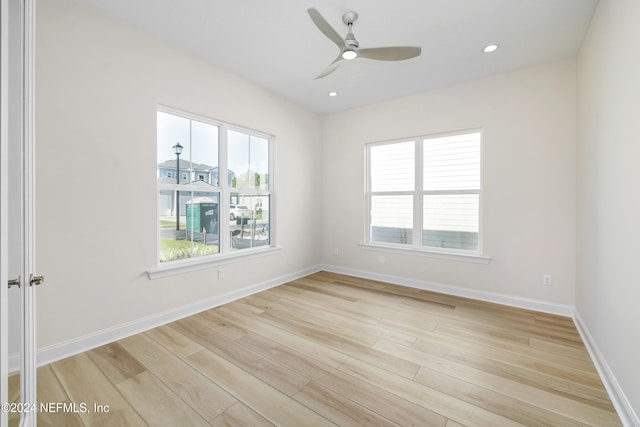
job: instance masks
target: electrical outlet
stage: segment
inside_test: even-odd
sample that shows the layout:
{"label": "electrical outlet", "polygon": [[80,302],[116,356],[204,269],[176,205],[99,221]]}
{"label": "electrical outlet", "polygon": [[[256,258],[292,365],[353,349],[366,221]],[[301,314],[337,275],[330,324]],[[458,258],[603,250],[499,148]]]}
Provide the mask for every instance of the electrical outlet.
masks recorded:
{"label": "electrical outlet", "polygon": [[544,274],[543,277],[543,285],[547,286],[551,286],[552,282],[552,279],[550,274]]}
{"label": "electrical outlet", "polygon": [[334,254],[335,256],[339,256],[340,254],[340,250],[339,248],[335,248],[334,250]]}
{"label": "electrical outlet", "polygon": [[218,279],[220,279],[224,278],[224,268],[220,268],[217,270],[218,274]]}
{"label": "electrical outlet", "polygon": [[381,263],[385,263],[386,261],[386,259],[384,255],[379,255],[378,258],[378,262]]}

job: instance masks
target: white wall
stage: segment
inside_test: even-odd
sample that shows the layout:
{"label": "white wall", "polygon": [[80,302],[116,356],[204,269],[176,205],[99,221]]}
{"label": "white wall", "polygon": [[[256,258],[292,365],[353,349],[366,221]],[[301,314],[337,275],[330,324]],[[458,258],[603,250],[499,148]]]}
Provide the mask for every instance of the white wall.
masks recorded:
{"label": "white wall", "polygon": [[600,2],[580,52],[578,62],[578,143],[577,147],[578,185],[577,201],[578,213],[577,272],[576,306],[577,310],[636,413],[640,415],[640,311],[637,306],[640,301],[640,200],[638,190],[640,179],[640,141],[638,135],[640,112],[640,53],[638,42],[640,38],[640,3],[636,0],[608,0]]}
{"label": "white wall", "polygon": [[[318,116],[209,65],[70,1],[42,0],[38,2],[37,67],[37,181],[37,261],[39,273],[45,275],[47,283],[38,290],[38,342],[40,348],[58,344],[228,292],[318,266],[321,229],[308,218],[319,205],[318,194],[308,189],[318,187],[321,123]],[[277,243],[283,250],[263,258],[225,265],[225,278],[218,280],[215,268],[151,281],[144,272],[156,265],[156,107],[159,103],[275,135],[275,202]]]}
{"label": "white wall", "polygon": [[[456,286],[473,290],[573,306],[575,286],[575,201],[576,67],[574,59],[560,62],[514,72],[325,117],[323,138],[324,180],[324,263],[339,268],[347,268],[410,279]],[[364,143],[480,127],[484,130],[483,151],[484,191],[483,206],[484,253],[492,257],[489,265],[386,253],[384,264],[377,262],[381,253],[360,248],[364,233]],[[543,286],[542,280],[545,273],[552,274],[552,287]],[[341,255],[333,253],[337,247]]]}

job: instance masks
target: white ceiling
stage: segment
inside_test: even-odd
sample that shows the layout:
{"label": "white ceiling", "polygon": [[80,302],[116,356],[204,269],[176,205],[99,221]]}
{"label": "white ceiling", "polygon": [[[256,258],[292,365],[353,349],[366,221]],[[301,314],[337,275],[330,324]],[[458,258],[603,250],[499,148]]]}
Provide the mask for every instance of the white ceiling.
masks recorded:
{"label": "white ceiling", "polygon": [[[113,16],[219,67],[242,77],[266,89],[322,114],[336,112],[532,65],[575,56],[586,32],[598,0],[322,0],[78,0],[83,3]],[[360,58],[344,64],[332,74],[318,81],[314,78],[338,55],[338,48],[318,30],[306,13],[309,7],[316,8],[341,36],[347,33],[341,18],[343,13],[352,9],[360,15],[352,30],[363,48],[404,45],[422,46],[422,56],[401,62],[374,61]],[[494,54],[483,54],[482,47],[495,42],[501,46]],[[341,94],[334,98],[327,97],[330,90]]]}

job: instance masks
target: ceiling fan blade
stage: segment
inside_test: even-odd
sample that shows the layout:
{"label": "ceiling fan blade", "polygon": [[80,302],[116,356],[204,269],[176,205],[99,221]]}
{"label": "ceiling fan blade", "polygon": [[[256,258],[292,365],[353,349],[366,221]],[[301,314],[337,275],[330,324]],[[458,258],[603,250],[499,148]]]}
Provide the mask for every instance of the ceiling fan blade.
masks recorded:
{"label": "ceiling fan blade", "polygon": [[372,48],[358,49],[358,56],[365,58],[376,60],[395,61],[404,60],[419,56],[421,53],[421,47],[412,47],[406,46],[404,47],[392,47]]}
{"label": "ceiling fan blade", "polygon": [[341,49],[345,48],[345,43],[343,39],[330,25],[322,16],[317,10],[313,8],[309,8],[308,13],[314,23],[323,34],[331,40]]}
{"label": "ceiling fan blade", "polygon": [[315,79],[319,79],[324,77],[336,70],[342,63],[344,60],[341,55],[339,55],[323,72],[318,75]]}

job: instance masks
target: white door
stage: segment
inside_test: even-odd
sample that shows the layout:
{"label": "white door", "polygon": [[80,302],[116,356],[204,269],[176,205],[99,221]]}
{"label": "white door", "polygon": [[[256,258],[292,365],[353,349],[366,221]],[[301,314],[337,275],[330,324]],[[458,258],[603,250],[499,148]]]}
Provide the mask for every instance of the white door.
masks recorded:
{"label": "white door", "polygon": [[8,213],[7,204],[8,199],[7,188],[7,182],[8,124],[8,26],[8,5],[6,1],[2,0],[0,4],[0,286],[0,399],[0,404],[4,406],[0,412],[0,425],[4,427],[8,424],[8,416],[5,405],[9,401],[8,390],[8,317],[8,290],[7,286],[8,276],[7,272],[8,260],[8,240],[7,236],[8,226],[7,217]]}
{"label": "white door", "polygon": [[[35,0],[1,0],[0,18],[1,50],[1,105],[0,206],[1,221],[0,234],[0,289],[0,373],[0,402],[3,406],[0,412],[0,422],[2,426],[8,425],[9,420],[18,421],[21,426],[35,426],[37,418],[36,381],[35,301],[36,288],[43,280],[35,274],[35,134],[34,58],[35,54]],[[17,371],[19,382],[10,392],[8,385],[8,376]]]}

